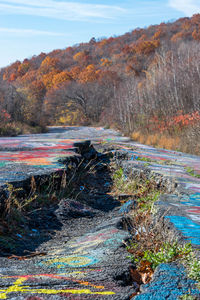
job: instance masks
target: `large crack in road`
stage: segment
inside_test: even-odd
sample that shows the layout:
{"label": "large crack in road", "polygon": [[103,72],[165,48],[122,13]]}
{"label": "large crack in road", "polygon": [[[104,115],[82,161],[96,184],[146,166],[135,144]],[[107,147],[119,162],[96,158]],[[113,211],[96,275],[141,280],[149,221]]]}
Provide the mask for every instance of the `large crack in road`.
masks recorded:
{"label": "large crack in road", "polygon": [[[123,242],[129,238],[128,232],[123,229],[122,216],[119,209],[120,203],[111,197],[108,193],[112,182],[108,166],[108,158],[104,155],[98,155],[98,158],[91,161],[90,166],[87,170],[75,184],[75,199],[63,199],[59,204],[52,219],[44,221],[51,222],[56,222],[60,224],[59,229],[44,242],[35,249],[36,253],[41,253],[45,256],[37,256],[29,259],[7,258],[0,258],[0,299],[25,299],[29,300],[50,299],[117,299],[129,299],[138,287],[131,282],[129,272],[129,263]],[[37,239],[44,240],[39,236],[44,231],[40,223],[40,229],[33,233],[33,239],[38,243]],[[48,229],[47,224],[43,224],[44,229]],[[85,161],[85,165],[88,165],[88,161]],[[52,228],[53,224],[48,225]],[[80,194],[76,192],[80,190]]]}
{"label": "large crack in road", "polygon": [[[129,173],[136,174],[141,172],[148,178],[152,176],[168,189],[169,194],[161,197],[158,203],[159,210],[167,211],[166,219],[170,220],[170,226],[186,241],[191,241],[192,245],[199,249],[200,241],[199,229],[200,161],[199,157],[173,151],[154,148],[132,142],[125,143],[128,139],[111,130],[97,128],[52,128],[50,133],[43,135],[22,136],[12,139],[6,138],[0,139],[0,191],[4,191],[5,183],[10,182],[17,187],[25,186],[30,183],[31,177],[39,178],[65,172],[69,174],[84,158],[83,166],[87,166],[82,175],[73,178],[73,191],[69,197],[64,197],[59,203],[30,214],[29,230],[24,236],[18,233],[16,228],[16,248],[13,253],[21,256],[8,258],[0,256],[0,299],[24,299],[28,300],[57,299],[128,299],[139,290],[137,284],[131,282],[129,268],[130,262],[123,242],[130,236],[123,226],[124,215],[119,202],[109,194],[112,179],[109,169],[109,157],[101,154],[96,155],[94,151],[88,148],[89,143],[84,141],[90,139],[96,143],[96,150],[104,145],[107,150],[119,149],[115,154],[120,154],[119,166],[123,168],[124,174]],[[166,264],[161,264],[156,270],[152,282],[141,287],[141,294],[135,297],[139,299],[175,299],[189,291],[198,296],[200,292],[196,290],[195,281],[190,280],[182,266]],[[99,141],[103,142],[100,147]],[[103,144],[108,142],[107,147]]]}

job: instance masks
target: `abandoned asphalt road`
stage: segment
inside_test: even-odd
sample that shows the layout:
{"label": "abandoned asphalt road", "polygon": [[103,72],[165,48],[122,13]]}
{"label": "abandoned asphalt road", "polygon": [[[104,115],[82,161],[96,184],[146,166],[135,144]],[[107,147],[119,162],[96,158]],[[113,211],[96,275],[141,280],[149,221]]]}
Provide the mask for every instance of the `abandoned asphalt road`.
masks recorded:
{"label": "abandoned asphalt road", "polygon": [[[59,299],[110,299],[123,300],[130,299],[137,289],[137,284],[131,283],[129,275],[129,262],[123,241],[129,238],[129,234],[123,228],[122,220],[123,216],[119,203],[108,194],[108,190],[111,179],[105,169],[106,162],[102,159],[99,160],[95,174],[89,174],[80,188],[83,196],[82,201],[75,199],[63,199],[55,210],[49,213],[48,218],[41,220],[41,225],[39,229],[34,227],[31,234],[33,243],[16,232],[16,235],[27,250],[33,250],[39,255],[23,260],[0,257],[0,299],[32,300]],[[23,136],[15,138],[6,138],[0,139],[0,181],[2,190],[6,182],[22,182],[29,177],[52,173],[60,169],[66,168],[64,162],[66,157],[75,157],[81,155],[74,151],[74,143],[90,139],[95,143],[100,141],[114,143],[128,157],[121,163],[124,170],[140,171],[145,169],[149,175],[152,171],[157,176],[162,176],[168,182],[170,195],[160,200],[160,207],[170,206],[174,209],[166,217],[183,236],[187,240],[191,240],[192,244],[198,248],[200,244],[200,219],[199,215],[200,191],[200,179],[188,173],[187,166],[193,169],[196,175],[200,173],[200,157],[187,155],[171,151],[157,149],[131,142],[111,130],[88,128],[52,128],[48,134],[40,135]],[[193,288],[193,282],[187,282],[184,271],[176,266],[167,267],[163,265],[155,274],[152,284],[143,289],[143,294],[136,299],[176,299],[186,291]],[[169,284],[174,282],[173,273],[177,276],[177,285]],[[46,237],[41,239],[45,227]],[[165,293],[159,293],[165,285]],[[178,192],[174,193],[173,184]],[[181,282],[186,286],[181,288]],[[174,270],[172,275],[169,269]],[[165,278],[161,280],[163,273]]]}
{"label": "abandoned asphalt road", "polygon": [[[106,194],[110,178],[104,171],[104,161],[99,161],[96,173],[98,178],[84,178],[85,195],[81,202],[71,199],[64,199],[50,217],[42,221],[48,224],[40,224],[40,229],[33,228],[32,235],[33,243],[29,240],[16,232],[18,237],[24,245],[24,249],[33,250],[39,253],[45,253],[44,257],[39,255],[27,260],[0,258],[0,299],[25,299],[29,300],[50,299],[128,299],[135,291],[135,286],[129,281],[129,263],[126,257],[127,255],[123,242],[130,236],[121,226],[121,216],[119,212],[119,203]],[[2,187],[8,181],[13,183],[25,180],[29,176],[51,173],[65,167],[61,161],[66,157],[70,158],[79,156],[74,150],[74,143],[80,142],[89,138],[98,141],[126,140],[110,130],[87,128],[71,128],[63,130],[62,128],[52,128],[48,134],[40,135],[24,136],[12,139],[5,138],[1,140],[1,181]],[[44,228],[49,232],[45,238],[40,239]],[[34,242],[41,239],[41,244],[36,242],[38,248],[34,248]],[[95,195],[91,195],[91,191],[95,189]]]}

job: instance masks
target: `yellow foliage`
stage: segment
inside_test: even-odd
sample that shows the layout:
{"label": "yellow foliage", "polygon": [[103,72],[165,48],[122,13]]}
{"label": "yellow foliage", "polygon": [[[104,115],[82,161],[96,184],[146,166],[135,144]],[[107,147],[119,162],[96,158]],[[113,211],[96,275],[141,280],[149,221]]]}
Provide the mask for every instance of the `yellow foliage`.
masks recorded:
{"label": "yellow foliage", "polygon": [[78,77],[81,71],[80,67],[78,66],[74,66],[76,67],[71,68],[70,73],[70,77],[71,75],[72,79],[76,80]]}
{"label": "yellow foliage", "polygon": [[23,62],[20,66],[19,64],[18,70],[17,70],[19,75],[21,76],[25,75],[27,71],[28,71],[30,67],[30,63],[28,62],[24,63]]}
{"label": "yellow foliage", "polygon": [[80,52],[76,53],[73,57],[73,58],[75,61],[79,61],[83,59],[85,57],[85,53],[83,52]]}
{"label": "yellow foliage", "polygon": [[71,77],[69,73],[65,71],[59,73],[54,75],[52,79],[52,85],[56,86],[63,83],[67,81],[70,81],[71,79]]}
{"label": "yellow foliage", "polygon": [[160,41],[159,40],[147,41],[149,40],[145,40],[143,41],[139,41],[134,48],[135,52],[139,54],[147,55],[155,51],[155,49],[159,47],[160,43]]}
{"label": "yellow foliage", "polygon": [[98,47],[102,48],[103,47],[108,43],[107,39],[104,39],[98,43]]}
{"label": "yellow foliage", "polygon": [[153,41],[154,40],[161,38],[164,34],[165,33],[161,31],[163,30],[160,30],[156,31],[153,37]]}
{"label": "yellow foliage", "polygon": [[39,71],[40,69],[40,72],[44,74],[44,73],[48,73],[58,68],[58,59],[49,57],[48,55],[42,62]]}
{"label": "yellow foliage", "polygon": [[58,71],[54,70],[50,72],[44,75],[43,74],[42,80],[46,88],[49,89],[53,86],[53,80],[54,76],[58,74]]}
{"label": "yellow foliage", "polygon": [[72,101],[71,101],[67,103],[66,108],[67,109],[62,110],[59,114],[57,118],[57,124],[68,125],[72,125],[81,124],[82,121],[83,123],[83,114],[80,108],[77,108],[74,102]]}

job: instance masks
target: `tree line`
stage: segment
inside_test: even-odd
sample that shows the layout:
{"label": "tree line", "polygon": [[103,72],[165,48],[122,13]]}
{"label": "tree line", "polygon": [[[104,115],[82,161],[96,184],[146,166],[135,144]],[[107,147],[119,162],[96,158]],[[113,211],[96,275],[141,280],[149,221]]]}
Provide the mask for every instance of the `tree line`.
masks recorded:
{"label": "tree line", "polygon": [[200,110],[200,87],[199,83],[200,77],[200,13],[190,18],[182,18],[174,22],[163,23],[143,29],[138,28],[121,36],[99,39],[92,38],[89,42],[80,44],[61,50],[55,50],[47,54],[43,53],[22,62],[18,61],[5,68],[1,69],[0,76],[0,109],[1,123],[20,122],[35,126],[39,125],[68,124],[72,125],[89,124],[99,124],[118,127],[127,133],[138,131],[149,133],[156,131],[162,133],[173,134],[185,128],[193,128],[198,127]]}

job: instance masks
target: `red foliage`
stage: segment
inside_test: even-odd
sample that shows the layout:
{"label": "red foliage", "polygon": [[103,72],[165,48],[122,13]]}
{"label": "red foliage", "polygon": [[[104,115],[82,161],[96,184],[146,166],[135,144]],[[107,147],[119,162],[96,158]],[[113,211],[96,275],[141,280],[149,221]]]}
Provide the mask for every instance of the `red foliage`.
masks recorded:
{"label": "red foliage", "polygon": [[200,115],[198,111],[186,114],[183,114],[182,110],[177,113],[177,115],[170,117],[163,117],[162,120],[160,119],[156,116],[152,117],[149,123],[149,128],[153,130],[161,132],[168,131],[176,129],[181,129],[184,127],[191,126],[200,121]]}
{"label": "red foliage", "polygon": [[4,109],[0,111],[0,122],[4,124],[10,121],[11,117],[9,113]]}

